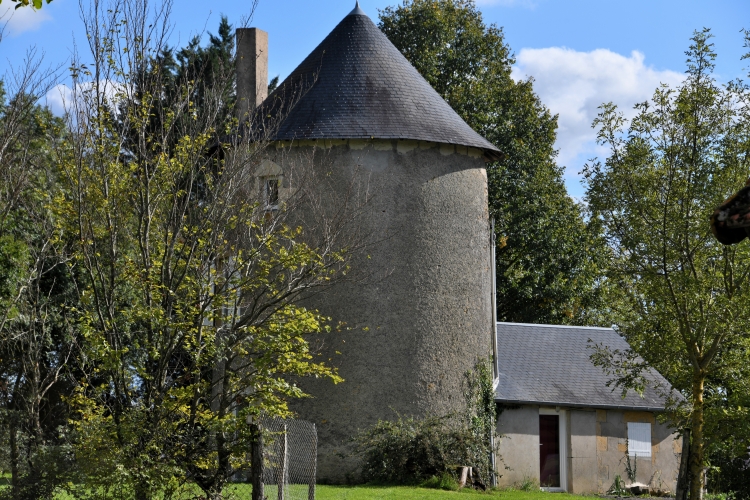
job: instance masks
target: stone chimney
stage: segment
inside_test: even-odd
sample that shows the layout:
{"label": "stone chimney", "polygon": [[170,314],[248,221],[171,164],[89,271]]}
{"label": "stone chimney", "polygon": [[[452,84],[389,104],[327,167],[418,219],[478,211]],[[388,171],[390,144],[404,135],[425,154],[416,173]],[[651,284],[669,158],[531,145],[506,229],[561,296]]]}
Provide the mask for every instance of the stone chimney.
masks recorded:
{"label": "stone chimney", "polygon": [[260,103],[261,104],[268,94],[268,33],[257,28],[238,28],[236,32],[236,45],[237,49],[236,76],[237,109],[239,121],[245,121]]}

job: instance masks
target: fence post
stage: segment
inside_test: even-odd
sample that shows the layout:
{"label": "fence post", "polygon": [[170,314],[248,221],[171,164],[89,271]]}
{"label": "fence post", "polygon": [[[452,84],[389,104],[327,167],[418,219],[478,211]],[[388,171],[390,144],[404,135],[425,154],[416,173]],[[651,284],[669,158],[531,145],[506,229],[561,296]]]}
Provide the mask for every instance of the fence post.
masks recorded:
{"label": "fence post", "polygon": [[312,455],[312,472],[308,480],[308,500],[315,500],[316,473],[317,457],[317,435],[316,428],[315,424],[312,424],[313,433],[314,441],[315,446]]}
{"label": "fence post", "polygon": [[281,444],[280,457],[280,472],[278,478],[278,492],[277,496],[278,500],[284,500],[284,488],[287,471],[287,425],[285,421],[282,430],[283,439]]}
{"label": "fence post", "polygon": [[690,477],[689,472],[690,435],[690,429],[684,429],[682,437],[682,450],[679,470],[676,491],[676,500],[685,500],[688,498]]}
{"label": "fence post", "polygon": [[251,471],[252,493],[252,500],[265,500],[263,478],[264,474],[263,453],[263,435],[261,426],[254,423],[251,426],[251,432],[253,437],[251,447]]}

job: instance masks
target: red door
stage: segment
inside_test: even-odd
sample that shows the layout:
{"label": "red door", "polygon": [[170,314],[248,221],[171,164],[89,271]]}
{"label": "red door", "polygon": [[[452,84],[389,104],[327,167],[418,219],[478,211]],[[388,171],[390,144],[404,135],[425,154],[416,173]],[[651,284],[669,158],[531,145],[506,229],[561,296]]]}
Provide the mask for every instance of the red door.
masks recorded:
{"label": "red door", "polygon": [[560,487],[560,480],[559,415],[539,415],[540,462],[540,485],[543,487]]}

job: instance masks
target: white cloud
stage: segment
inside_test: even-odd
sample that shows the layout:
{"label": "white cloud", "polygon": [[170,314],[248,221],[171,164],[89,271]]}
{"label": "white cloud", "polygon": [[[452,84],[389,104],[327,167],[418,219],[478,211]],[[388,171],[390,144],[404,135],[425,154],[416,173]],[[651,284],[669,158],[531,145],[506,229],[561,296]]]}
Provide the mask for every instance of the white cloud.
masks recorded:
{"label": "white cloud", "polygon": [[540,49],[522,49],[517,56],[517,63],[513,70],[513,77],[517,80],[531,76],[535,79],[534,88],[542,101],[552,112],[559,115],[558,122],[559,126],[556,146],[559,150],[558,164],[567,166],[567,177],[576,177],[586,159],[594,156],[603,157],[607,152],[595,144],[595,132],[591,125],[598,112],[598,106],[605,102],[613,101],[628,119],[634,116],[633,104],[649,99],[660,83],[675,85],[683,80],[683,74],[669,70],[657,70],[644,64],[644,54],[634,51],[627,57],[606,49],[597,49],[590,52],[581,52],[566,48],[552,47]]}
{"label": "white cloud", "polygon": [[[75,94],[73,88],[65,84],[58,84],[48,91],[43,100],[53,113],[62,116],[66,111],[71,111],[74,103],[74,99],[81,99],[83,95],[88,93],[93,90],[93,82],[83,82],[78,84],[77,91]],[[107,100],[111,104],[115,104],[120,94],[125,88],[122,84],[108,80],[100,80],[100,87]],[[84,101],[77,101],[81,103]]]}
{"label": "white cloud", "polygon": [[538,3],[534,0],[476,0],[476,4],[479,6],[484,6],[497,5],[505,7],[513,7],[518,6],[530,9],[535,9]]}
{"label": "white cloud", "polygon": [[0,31],[4,31],[8,36],[15,36],[27,31],[32,31],[38,29],[43,22],[51,19],[49,12],[50,8],[38,10],[35,10],[30,7],[23,7],[15,10],[15,3],[5,2],[5,4],[0,4]]}
{"label": "white cloud", "polygon": [[62,84],[59,84],[49,90],[45,96],[46,104],[55,115],[63,115],[68,107],[69,107],[72,100],[72,89],[66,85]]}

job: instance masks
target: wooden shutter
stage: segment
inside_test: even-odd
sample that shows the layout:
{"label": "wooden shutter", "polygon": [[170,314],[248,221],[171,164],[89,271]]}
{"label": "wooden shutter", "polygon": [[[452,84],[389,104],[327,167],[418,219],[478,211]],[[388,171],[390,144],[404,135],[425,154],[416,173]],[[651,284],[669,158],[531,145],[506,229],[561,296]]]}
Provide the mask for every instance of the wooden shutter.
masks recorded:
{"label": "wooden shutter", "polygon": [[628,440],[628,448],[630,456],[647,457],[651,457],[651,423],[631,422],[627,422]]}

